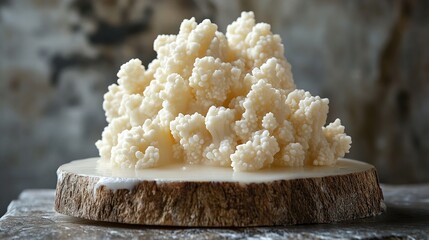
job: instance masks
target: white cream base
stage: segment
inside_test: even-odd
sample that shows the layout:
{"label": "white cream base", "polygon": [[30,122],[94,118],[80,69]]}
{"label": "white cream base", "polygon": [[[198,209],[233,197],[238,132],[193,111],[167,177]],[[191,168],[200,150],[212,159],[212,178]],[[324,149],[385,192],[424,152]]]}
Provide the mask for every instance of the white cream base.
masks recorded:
{"label": "white cream base", "polygon": [[133,178],[128,178],[108,177],[101,177],[94,187],[93,190],[94,197],[96,195],[97,189],[101,187],[101,186],[105,186],[106,187],[114,192],[117,190],[121,189],[125,189],[132,190],[137,183],[138,185],[139,179]]}
{"label": "white cream base", "polygon": [[346,159],[340,159],[335,166],[313,166],[281,168],[270,168],[261,170],[254,172],[234,172],[232,168],[207,166],[203,165],[190,165],[184,164],[170,165],[160,168],[138,170],[132,169],[123,169],[111,167],[101,162],[100,158],[90,158],[88,159],[73,161],[60,167],[57,172],[58,176],[62,175],[66,172],[93,177],[99,177],[99,180],[94,187],[95,192],[99,187],[104,186],[114,191],[118,189],[127,189],[131,190],[138,182],[146,180],[160,182],[186,181],[199,182],[237,182],[241,184],[267,182],[279,180],[284,180],[321,177],[347,174],[366,171],[374,166],[362,162]]}

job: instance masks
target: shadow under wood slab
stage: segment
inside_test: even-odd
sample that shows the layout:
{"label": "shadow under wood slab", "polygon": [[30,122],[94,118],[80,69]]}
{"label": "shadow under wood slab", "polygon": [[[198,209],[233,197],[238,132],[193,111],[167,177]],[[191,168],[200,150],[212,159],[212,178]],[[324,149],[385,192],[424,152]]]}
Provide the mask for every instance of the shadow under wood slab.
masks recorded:
{"label": "shadow under wood slab", "polygon": [[379,215],[384,209],[383,195],[379,186],[375,168],[368,164],[351,160],[342,159],[334,166],[291,168],[275,168],[249,173],[234,173],[231,168],[224,168],[205,166],[171,166],[159,169],[131,170],[118,170],[101,167],[96,159],[87,159],[72,162],[59,167],[55,204],[56,211],[67,215],[92,220],[147,225],[220,227],[243,226],[266,226],[311,223],[328,223]]}

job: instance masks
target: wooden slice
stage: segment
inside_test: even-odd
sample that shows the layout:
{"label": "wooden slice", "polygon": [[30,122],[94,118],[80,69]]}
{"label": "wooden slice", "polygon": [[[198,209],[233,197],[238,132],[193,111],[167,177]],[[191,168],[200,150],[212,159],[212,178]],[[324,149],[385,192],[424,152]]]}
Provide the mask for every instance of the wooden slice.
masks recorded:
{"label": "wooden slice", "polygon": [[376,170],[372,165],[352,160],[342,159],[334,166],[291,168],[275,168],[249,173],[234,173],[231,168],[203,166],[175,165],[157,169],[131,170],[110,169],[99,164],[96,158],[69,162],[58,169],[58,179],[56,191],[55,208],[57,212],[72,216],[93,220],[134,224],[180,226],[205,226],[214,227],[282,225],[312,223],[327,223],[379,215],[384,211],[383,195],[378,182]]}

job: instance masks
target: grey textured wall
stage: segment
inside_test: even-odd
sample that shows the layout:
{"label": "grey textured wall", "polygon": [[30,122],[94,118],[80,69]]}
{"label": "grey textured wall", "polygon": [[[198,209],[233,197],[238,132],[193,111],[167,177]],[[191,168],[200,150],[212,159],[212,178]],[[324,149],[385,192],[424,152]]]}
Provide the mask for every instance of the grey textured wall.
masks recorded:
{"label": "grey textured wall", "polygon": [[284,41],[287,56],[293,67],[294,77],[298,86],[330,99],[330,118],[340,117],[353,139],[350,157],[376,164],[382,182],[397,183],[420,182],[429,180],[429,73],[429,1],[408,0],[398,1],[383,0],[307,1],[213,1],[21,1],[1,0],[0,5],[0,190],[0,213],[4,212],[7,205],[23,188],[54,188],[56,181],[55,169],[61,164],[75,159],[96,156],[97,151],[94,145],[106,123],[101,106],[103,95],[108,85],[116,81],[116,73],[120,65],[131,58],[139,57],[146,65],[155,55],[151,45],[157,34],[176,33],[182,19],[194,16],[199,20],[210,18],[224,31],[227,24],[237,18],[242,10],[254,10],[258,21],[272,23],[273,31],[280,34]]}

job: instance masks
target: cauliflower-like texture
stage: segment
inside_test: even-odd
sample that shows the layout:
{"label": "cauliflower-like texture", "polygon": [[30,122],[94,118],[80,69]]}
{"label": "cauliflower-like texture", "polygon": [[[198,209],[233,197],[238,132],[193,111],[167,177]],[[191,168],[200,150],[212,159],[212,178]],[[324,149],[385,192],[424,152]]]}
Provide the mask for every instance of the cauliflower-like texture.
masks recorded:
{"label": "cauliflower-like texture", "polygon": [[124,88],[115,84],[113,84],[108,87],[108,91],[104,96],[103,109],[104,109],[107,122],[110,123],[116,118],[120,117],[122,113],[120,115],[120,108],[123,98],[125,94]]}
{"label": "cauliflower-like texture", "polygon": [[243,12],[237,20],[227,27],[227,31],[226,35],[231,48],[237,58],[241,58],[245,60],[246,66],[250,70],[256,67],[259,67],[263,64],[270,58],[274,57],[280,59],[285,59],[284,54],[284,48],[280,36],[271,32],[271,25],[264,23],[255,24],[255,21],[253,12]]}
{"label": "cauliflower-like texture", "polygon": [[255,17],[253,12],[242,12],[240,17],[235,21],[228,26],[227,29],[226,36],[231,50],[235,55],[239,55],[238,57],[246,52],[245,40],[246,38],[252,30],[255,25]]}
{"label": "cauliflower-like texture", "polygon": [[[205,56],[212,42],[216,35],[217,25],[212,23],[207,19],[198,25],[193,17],[182,22],[178,36],[168,36],[162,35],[154,42],[155,50],[162,67],[159,74],[164,76],[174,73],[181,75],[184,79],[188,79],[192,72],[193,66],[196,58]],[[219,45],[217,46],[221,47],[223,46]]]}
{"label": "cauliflower-like texture", "polygon": [[205,119],[205,125],[211,136],[211,144],[206,147],[203,155],[206,163],[211,165],[230,166],[231,164],[230,155],[235,152],[235,148],[237,144],[236,137],[232,129],[235,119],[235,110],[223,107],[218,107],[212,106],[208,111],[207,115]]}
{"label": "cauliflower-like texture", "polygon": [[[204,148],[208,145],[210,137],[209,133],[205,127],[205,117],[198,113],[195,113],[191,115],[187,115],[179,114],[170,124],[170,129],[173,136],[176,141],[179,142],[184,151],[185,155],[185,161],[191,164],[200,163],[202,159]],[[182,156],[175,156],[175,158],[179,158]]]}
{"label": "cauliflower-like texture", "polygon": [[111,149],[111,162],[115,165],[125,168],[148,168],[152,167],[170,162],[173,156],[172,141],[169,131],[161,127],[148,118],[142,126],[136,126],[123,131],[118,135],[117,144]]}
{"label": "cauliflower-like texture", "polygon": [[263,130],[254,132],[249,140],[245,143],[241,144],[237,146],[237,150],[231,155],[232,165],[234,171],[248,171],[257,170],[269,165],[273,162],[274,156],[279,150],[279,146],[278,145],[275,137],[271,136],[267,130]]}
{"label": "cauliflower-like texture", "polygon": [[285,96],[281,94],[279,90],[274,88],[268,83],[263,80],[259,80],[256,84],[252,85],[250,92],[247,95],[243,102],[243,106],[245,110],[242,115],[242,119],[236,121],[235,126],[235,130],[239,138],[243,141],[247,141],[251,135],[253,133],[261,129],[263,117],[269,112],[270,112],[274,115],[276,119],[284,119],[288,113],[288,107],[284,104]]}
{"label": "cauliflower-like texture", "polygon": [[335,164],[336,159],[345,155],[345,153],[348,153],[351,146],[351,137],[346,135],[344,132],[345,128],[341,123],[341,119],[337,119],[332,123],[327,126],[322,128],[323,134],[326,140],[323,150],[320,155],[313,163],[315,165],[330,165]]}
{"label": "cauliflower-like texture", "polygon": [[227,27],[226,34],[219,32],[217,25],[207,20],[197,23],[194,18],[182,21],[178,35],[161,35],[154,41],[154,49],[158,56],[145,68],[139,59],[132,59],[119,69],[117,83],[110,86],[104,97],[103,107],[108,125],[103,131],[101,140],[96,142],[103,163],[118,167],[141,169],[183,162],[190,164],[202,164],[227,167],[232,167],[234,171],[253,171],[270,166],[293,167],[308,165],[333,165],[350,150],[351,138],[347,136],[339,119],[325,126],[329,109],[329,99],[313,96],[307,91],[296,89],[290,65],[284,55],[284,49],[280,36],[272,33],[270,25],[265,23],[256,23],[253,12],[243,12],[239,18]]}
{"label": "cauliflower-like texture", "polygon": [[237,82],[240,76],[241,71],[229,63],[224,63],[218,57],[217,59],[210,57],[198,58],[195,61],[192,75],[189,79],[189,84],[195,97],[195,111],[205,114],[210,106],[222,106],[226,100],[231,88],[231,83]]}
{"label": "cauliflower-like texture", "polygon": [[129,120],[125,117],[119,117],[121,118],[116,118],[110,122],[110,124],[106,127],[102,133],[102,139],[96,142],[96,146],[99,150],[100,157],[104,160],[110,160],[112,147],[114,147],[118,142],[118,136],[121,132],[130,128]]}

